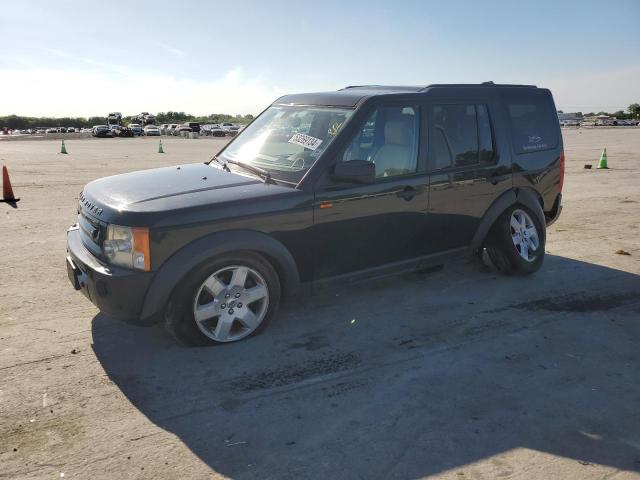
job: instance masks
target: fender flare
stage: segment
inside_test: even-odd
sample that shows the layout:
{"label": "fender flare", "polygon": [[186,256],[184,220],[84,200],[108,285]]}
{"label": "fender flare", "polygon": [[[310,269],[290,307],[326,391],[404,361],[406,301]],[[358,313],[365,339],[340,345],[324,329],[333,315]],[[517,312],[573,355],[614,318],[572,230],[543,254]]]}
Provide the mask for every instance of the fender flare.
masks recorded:
{"label": "fender flare", "polygon": [[505,192],[498,197],[489,208],[483,217],[472,240],[469,250],[469,254],[473,256],[482,246],[491,228],[500,215],[509,207],[516,204],[521,204],[529,208],[536,216],[543,228],[542,236],[546,236],[544,229],[546,222],[543,209],[537,196],[528,189],[518,188],[520,189],[511,189]]}
{"label": "fender flare", "polygon": [[234,230],[211,234],[198,239],[186,245],[164,262],[156,273],[146,294],[140,318],[142,324],[151,324],[158,320],[163,311],[170,296],[178,282],[195,267],[215,256],[223,254],[245,250],[250,250],[265,255],[277,272],[281,281],[283,294],[288,296],[296,292],[300,285],[300,281],[297,266],[289,250],[279,241],[264,233],[251,230]]}

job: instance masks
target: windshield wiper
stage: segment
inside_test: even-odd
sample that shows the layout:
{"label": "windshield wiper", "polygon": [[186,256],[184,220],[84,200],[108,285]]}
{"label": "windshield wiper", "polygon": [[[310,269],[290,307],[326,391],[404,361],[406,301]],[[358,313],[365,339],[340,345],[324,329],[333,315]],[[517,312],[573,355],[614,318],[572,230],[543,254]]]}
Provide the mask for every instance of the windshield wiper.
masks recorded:
{"label": "windshield wiper", "polygon": [[228,160],[227,163],[236,165],[259,176],[264,179],[264,183],[276,183],[272,178],[270,173],[266,170],[247,163],[241,162],[234,160]]}
{"label": "windshield wiper", "polygon": [[216,156],[214,156],[211,160],[211,161],[215,161],[222,166],[222,169],[228,172],[232,172],[231,171],[226,162],[220,159]]}

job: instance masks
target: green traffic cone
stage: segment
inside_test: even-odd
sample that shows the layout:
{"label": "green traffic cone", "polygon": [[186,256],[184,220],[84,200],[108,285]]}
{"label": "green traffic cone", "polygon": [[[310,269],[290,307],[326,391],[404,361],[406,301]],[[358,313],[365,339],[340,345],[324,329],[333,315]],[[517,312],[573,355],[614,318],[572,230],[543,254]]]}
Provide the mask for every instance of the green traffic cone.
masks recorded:
{"label": "green traffic cone", "polygon": [[159,144],[158,153],[162,154],[165,153],[163,149],[162,141],[160,139]]}
{"label": "green traffic cone", "polygon": [[62,154],[66,154],[68,153],[65,146],[64,140],[63,139],[61,145],[61,149],[60,153]]}
{"label": "green traffic cone", "polygon": [[607,157],[606,148],[604,148],[601,155],[597,169],[608,169],[607,162]]}

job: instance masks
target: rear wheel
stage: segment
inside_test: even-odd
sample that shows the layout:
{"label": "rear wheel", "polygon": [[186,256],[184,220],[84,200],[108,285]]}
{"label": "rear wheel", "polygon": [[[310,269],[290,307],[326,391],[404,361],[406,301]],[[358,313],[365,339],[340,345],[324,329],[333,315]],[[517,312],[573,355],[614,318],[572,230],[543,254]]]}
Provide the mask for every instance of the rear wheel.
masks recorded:
{"label": "rear wheel", "polygon": [[275,270],[262,256],[249,252],[240,252],[235,254],[218,257],[197,268],[188,275],[183,284],[177,287],[169,303],[165,317],[165,327],[181,343],[192,346],[230,343],[241,340],[257,333],[263,329],[278,308],[280,297],[280,284]]}
{"label": "rear wheel", "polygon": [[523,275],[530,274],[538,270],[543,263],[545,252],[545,227],[540,223],[535,214],[522,205],[515,205],[506,210],[496,221],[490,233],[486,246],[488,255],[496,268],[503,273]]}

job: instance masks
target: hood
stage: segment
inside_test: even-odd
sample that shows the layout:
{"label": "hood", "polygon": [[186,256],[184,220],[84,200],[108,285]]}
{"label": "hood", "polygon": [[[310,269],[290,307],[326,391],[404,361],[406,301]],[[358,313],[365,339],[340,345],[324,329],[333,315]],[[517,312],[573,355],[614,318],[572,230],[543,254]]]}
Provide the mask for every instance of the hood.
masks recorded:
{"label": "hood", "polygon": [[81,195],[81,200],[93,210],[87,213],[102,211],[97,217],[101,220],[128,225],[151,223],[153,219],[145,218],[143,223],[136,217],[161,214],[195,208],[211,208],[216,204],[245,201],[254,198],[296,192],[291,188],[265,183],[259,179],[225,171],[205,164],[200,163],[138,171],[99,179],[87,184]]}

